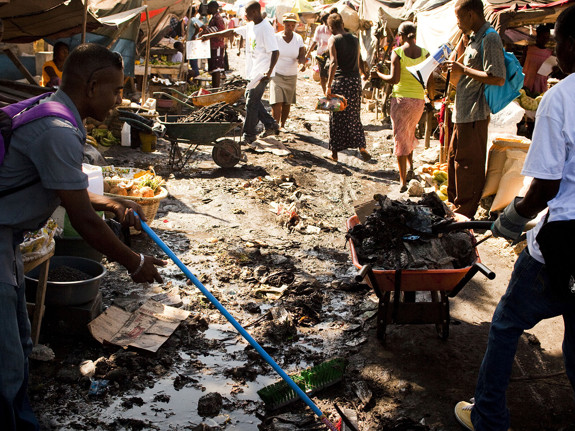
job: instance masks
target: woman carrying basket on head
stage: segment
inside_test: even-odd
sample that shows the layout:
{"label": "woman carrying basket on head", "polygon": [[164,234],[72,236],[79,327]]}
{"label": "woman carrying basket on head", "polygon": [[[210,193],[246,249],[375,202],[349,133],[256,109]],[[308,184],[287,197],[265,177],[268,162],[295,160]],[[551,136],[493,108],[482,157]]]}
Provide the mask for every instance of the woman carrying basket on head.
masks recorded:
{"label": "woman carrying basket on head", "polygon": [[[407,188],[407,182],[413,178],[413,150],[418,144],[415,134],[416,127],[423,113],[425,104],[425,90],[420,82],[408,71],[407,67],[416,65],[424,61],[429,55],[426,49],[416,45],[416,27],[412,22],[406,21],[399,26],[398,33],[400,46],[394,49],[391,56],[391,63],[390,74],[386,75],[378,71],[371,72],[384,81],[393,84],[392,97],[390,107],[390,115],[392,123],[394,139],[394,151],[397,156],[401,187],[399,192],[405,192]],[[431,75],[428,84],[429,92],[433,95],[433,75]],[[409,171],[406,170],[409,163]]]}

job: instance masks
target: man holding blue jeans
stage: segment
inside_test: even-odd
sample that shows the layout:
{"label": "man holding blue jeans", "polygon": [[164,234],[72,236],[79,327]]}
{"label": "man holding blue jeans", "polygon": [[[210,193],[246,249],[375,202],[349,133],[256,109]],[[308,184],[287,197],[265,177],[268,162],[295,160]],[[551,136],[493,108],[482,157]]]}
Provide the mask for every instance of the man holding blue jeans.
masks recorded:
{"label": "man holding blue jeans", "polygon": [[257,140],[257,125],[261,121],[266,130],[259,136],[264,137],[273,134],[279,134],[279,126],[263,105],[261,100],[266,87],[271,77],[275,75],[274,69],[279,56],[279,51],[273,28],[269,22],[262,17],[260,3],[251,0],[245,7],[246,18],[249,21],[247,25],[215,33],[203,35],[201,39],[210,39],[216,37],[226,37],[235,33],[245,38],[246,56],[246,78],[250,80],[246,94],[246,115],[243,130],[243,139],[247,144]]}
{"label": "man holding blue jeans", "polygon": [[505,394],[509,381],[519,338],[525,330],[532,328],[541,320],[563,315],[565,328],[563,350],[566,373],[575,390],[575,294],[573,290],[573,261],[575,254],[569,241],[575,234],[575,104],[573,98],[575,89],[575,39],[575,6],[571,6],[559,15],[555,28],[558,63],[563,72],[570,75],[547,92],[538,107],[532,143],[522,171],[523,175],[534,178],[524,198],[516,198],[504,211],[492,226],[492,234],[510,239],[518,239],[527,222],[547,207],[547,215],[527,235],[528,246],[517,260],[506,292],[495,310],[490,330],[487,348],[479,372],[474,403],[460,402],[455,406],[455,414],[459,422],[469,430],[506,431],[511,424]]}

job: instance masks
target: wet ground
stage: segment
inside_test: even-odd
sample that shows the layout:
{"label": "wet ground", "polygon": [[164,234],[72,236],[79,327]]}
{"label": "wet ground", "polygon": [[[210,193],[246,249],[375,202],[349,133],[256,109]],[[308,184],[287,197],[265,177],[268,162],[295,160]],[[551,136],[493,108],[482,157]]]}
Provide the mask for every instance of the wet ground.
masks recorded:
{"label": "wet ground", "polygon": [[[327,114],[314,109],[320,85],[305,77],[302,73],[298,82],[298,102],[280,139],[291,153],[284,157],[243,147],[247,160],[230,169],[218,168],[212,160],[210,146],[201,146],[182,171],[170,175],[167,166],[169,143],[163,140],[153,154],[116,146],[105,153],[108,162],[117,166],[153,167],[168,178],[169,196],[163,200],[151,227],[286,372],[294,373],[339,356],[348,363],[341,381],[311,397],[320,410],[335,422],[338,418],[334,403],[355,413],[359,430],[461,430],[452,413],[455,402],[471,397],[487,338],[490,318],[509,278],[516,254],[503,240],[489,239],[478,247],[482,261],[498,275],[493,282],[478,273],[456,298],[450,300],[449,339],[441,340],[434,324],[388,324],[385,345],[377,337],[378,298],[372,289],[353,280],[356,273],[346,241],[346,220],[354,214],[354,205],[380,193],[397,199],[399,186],[389,131],[364,104],[363,120],[374,161],[365,164],[354,149],[341,153],[339,165],[326,159],[328,132]],[[31,361],[30,398],[44,430],[318,430],[327,429],[300,400],[273,411],[266,410],[256,391],[278,380],[272,369],[185,277],[172,262],[163,271],[164,285],[135,285],[117,264],[104,262],[109,272],[101,284],[104,307],[115,304],[131,311],[148,298],[164,293],[163,300],[192,312],[157,353],[98,344],[81,326],[69,323],[64,315],[47,320],[39,341],[55,351],[54,361]],[[562,321],[555,319],[540,324],[521,338],[509,393],[513,430],[574,430],[575,414],[571,389],[561,363]],[[145,234],[131,238],[134,250],[166,258]],[[416,150],[416,163],[433,162],[437,154],[437,140],[429,151]],[[432,304],[421,291],[416,302]]]}

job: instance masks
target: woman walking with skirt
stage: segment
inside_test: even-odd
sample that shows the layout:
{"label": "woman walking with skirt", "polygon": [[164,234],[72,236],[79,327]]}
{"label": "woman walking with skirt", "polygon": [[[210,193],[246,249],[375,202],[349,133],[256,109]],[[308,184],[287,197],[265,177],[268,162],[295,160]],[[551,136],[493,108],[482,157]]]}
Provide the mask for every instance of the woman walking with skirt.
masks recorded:
{"label": "woman walking with skirt", "polygon": [[335,95],[344,96],[347,100],[347,107],[344,111],[330,113],[330,131],[329,148],[332,154],[325,156],[333,161],[338,162],[338,152],[348,148],[358,148],[363,161],[371,160],[371,156],[367,151],[364,131],[360,117],[361,95],[360,61],[359,42],[355,36],[344,30],[342,17],[337,13],[331,13],[326,21],[332,35],[328,43],[330,58],[329,75],[326,90],[326,96]]}

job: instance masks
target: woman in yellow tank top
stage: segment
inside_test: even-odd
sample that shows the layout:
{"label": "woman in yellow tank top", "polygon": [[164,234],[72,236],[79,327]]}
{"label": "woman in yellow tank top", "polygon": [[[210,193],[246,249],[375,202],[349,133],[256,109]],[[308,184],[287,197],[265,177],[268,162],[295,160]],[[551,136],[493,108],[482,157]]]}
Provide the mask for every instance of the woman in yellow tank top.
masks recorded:
{"label": "woman in yellow tank top", "polygon": [[[416,27],[412,22],[406,21],[400,25],[398,32],[399,40],[401,45],[393,50],[391,57],[391,63],[390,74],[386,75],[379,72],[373,72],[384,81],[393,84],[392,96],[390,108],[394,139],[394,151],[397,157],[401,185],[400,192],[404,193],[407,189],[407,181],[413,178],[413,151],[419,142],[415,136],[415,129],[423,113],[425,102],[425,92],[422,86],[406,68],[421,63],[430,55],[424,48],[417,46],[415,41]],[[428,89],[433,95],[433,80],[431,76],[428,83]],[[406,170],[409,162],[409,172]]]}
{"label": "woman in yellow tank top", "polygon": [[61,81],[63,66],[69,52],[69,48],[67,44],[63,42],[56,42],[54,46],[53,60],[45,62],[42,68],[42,76],[40,86],[49,87],[59,86]]}

